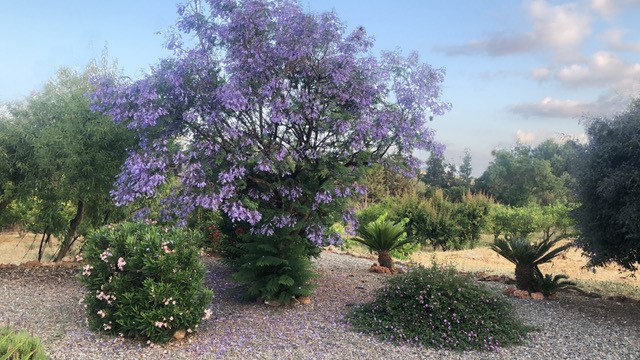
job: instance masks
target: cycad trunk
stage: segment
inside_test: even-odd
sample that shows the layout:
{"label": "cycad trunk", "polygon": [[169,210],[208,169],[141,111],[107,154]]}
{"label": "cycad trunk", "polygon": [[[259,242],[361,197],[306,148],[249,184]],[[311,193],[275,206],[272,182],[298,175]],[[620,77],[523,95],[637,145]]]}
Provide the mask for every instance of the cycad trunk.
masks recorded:
{"label": "cycad trunk", "polygon": [[393,261],[391,256],[390,255],[389,251],[382,251],[378,252],[378,261],[379,265],[391,269],[393,268]]}
{"label": "cycad trunk", "polygon": [[521,290],[525,290],[530,291],[533,285],[535,266],[532,264],[517,264],[515,269],[516,285],[517,289]]}

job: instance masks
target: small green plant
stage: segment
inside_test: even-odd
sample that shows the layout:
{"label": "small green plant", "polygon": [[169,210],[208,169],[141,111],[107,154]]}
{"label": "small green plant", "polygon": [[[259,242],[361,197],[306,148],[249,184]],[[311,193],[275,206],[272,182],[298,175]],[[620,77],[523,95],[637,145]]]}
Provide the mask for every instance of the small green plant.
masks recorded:
{"label": "small green plant", "polygon": [[551,275],[553,274],[543,274],[537,266],[536,268],[536,291],[542,292],[546,298],[554,298],[559,290],[576,287],[576,283],[572,281],[566,280],[570,277],[564,274]]}
{"label": "small green plant", "polygon": [[111,334],[120,334],[126,337],[145,337],[156,343],[168,341],[177,331],[191,333],[203,319],[212,315],[207,308],[213,294],[203,286],[204,270],[196,244],[197,234],[185,229],[175,228],[166,229],[142,223],[124,223],[113,227],[99,229],[89,234],[84,252],[86,264],[82,269],[81,279],[88,292],[85,299],[90,328]]}
{"label": "small green plant", "polygon": [[0,360],[45,360],[49,358],[45,353],[42,345],[40,341],[37,337],[32,336],[25,331],[17,331],[7,326],[2,326],[0,329]]}
{"label": "small green plant", "polygon": [[357,242],[362,243],[372,251],[378,253],[378,265],[393,269],[393,260],[390,253],[392,250],[401,248],[405,245],[412,243],[413,239],[407,237],[405,230],[405,225],[410,220],[406,219],[398,223],[394,223],[386,219],[388,215],[385,213],[376,220],[358,228],[357,233],[358,237],[352,239]]}
{"label": "small green plant", "polygon": [[443,268],[435,264],[429,268],[419,267],[405,274],[388,278],[386,283],[377,293],[375,301],[355,307],[348,315],[349,322],[356,330],[380,336],[382,338],[400,344],[420,344],[428,347],[461,350],[494,350],[498,347],[520,343],[531,329],[523,324],[513,316],[512,306],[503,298],[484,287],[475,283],[470,277],[458,275],[454,268]]}
{"label": "small green plant", "polygon": [[521,290],[534,291],[536,283],[535,280],[535,272],[538,265],[546,263],[550,261],[572,246],[572,242],[554,248],[562,238],[560,237],[553,239],[548,238],[537,242],[533,242],[523,237],[515,237],[508,239],[495,239],[490,248],[511,262],[515,265],[516,287]]}

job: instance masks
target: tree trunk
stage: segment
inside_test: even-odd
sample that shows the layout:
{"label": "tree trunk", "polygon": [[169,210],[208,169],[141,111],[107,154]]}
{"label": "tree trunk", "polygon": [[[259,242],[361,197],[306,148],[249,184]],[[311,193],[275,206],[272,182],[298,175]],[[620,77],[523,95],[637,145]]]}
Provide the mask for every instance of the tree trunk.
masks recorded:
{"label": "tree trunk", "polygon": [[388,251],[380,251],[378,254],[378,261],[380,266],[386,267],[390,269],[393,269],[393,260],[390,255]]}
{"label": "tree trunk", "polygon": [[55,263],[61,261],[67,254],[75,238],[76,231],[82,220],[84,211],[84,203],[82,200],[78,200],[77,209],[75,217],[70,221],[69,226],[67,233],[64,237],[63,241],[59,248],[58,253],[55,259]]}
{"label": "tree trunk", "polygon": [[531,264],[517,264],[515,269],[516,285],[517,289],[530,291],[532,289],[534,280],[534,274],[535,266]]}
{"label": "tree trunk", "polygon": [[3,213],[10,203],[11,203],[12,199],[5,199],[1,201],[0,202],[0,216]]}

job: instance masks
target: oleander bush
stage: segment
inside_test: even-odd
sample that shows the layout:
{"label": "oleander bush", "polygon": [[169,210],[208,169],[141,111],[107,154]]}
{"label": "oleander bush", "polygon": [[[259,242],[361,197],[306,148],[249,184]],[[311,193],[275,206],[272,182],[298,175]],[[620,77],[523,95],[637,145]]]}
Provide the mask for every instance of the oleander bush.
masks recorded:
{"label": "oleander bush", "polygon": [[179,228],[163,228],[149,224],[129,222],[96,230],[88,235],[84,251],[85,265],[82,269],[81,279],[88,292],[85,298],[89,325],[92,329],[115,335],[146,338],[156,343],[168,341],[173,335],[191,333],[203,319],[209,317],[211,313],[207,308],[214,293],[204,286],[204,268],[200,258],[197,244],[199,235],[190,230]]}
{"label": "oleander bush", "polygon": [[40,341],[37,337],[32,336],[25,331],[17,331],[10,327],[6,326],[2,326],[0,329],[0,360],[46,360],[48,358]]}
{"label": "oleander bush", "polygon": [[526,335],[531,329],[514,317],[511,305],[500,295],[495,294],[485,287],[474,283],[470,277],[457,274],[455,269],[442,267],[435,264],[429,268],[419,267],[405,274],[388,278],[386,284],[378,292],[374,301],[354,308],[348,315],[349,322],[356,330],[376,335],[386,340],[399,344],[411,344],[437,348],[460,350],[493,350],[503,346],[521,343]]}

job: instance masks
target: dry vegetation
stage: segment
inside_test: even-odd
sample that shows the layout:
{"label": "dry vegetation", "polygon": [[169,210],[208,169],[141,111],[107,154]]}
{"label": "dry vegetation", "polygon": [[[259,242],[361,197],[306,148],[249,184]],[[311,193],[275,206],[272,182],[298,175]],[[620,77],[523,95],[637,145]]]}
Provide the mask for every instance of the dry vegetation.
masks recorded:
{"label": "dry vegetation", "polygon": [[[586,268],[587,258],[581,255],[580,250],[573,249],[548,264],[541,265],[541,269],[544,273],[561,274],[567,274],[585,291],[598,293],[607,296],[623,295],[633,299],[640,300],[640,277],[613,265],[602,268],[592,269]],[[458,270],[468,272],[484,272],[488,274],[513,275],[514,266],[506,260],[488,248],[489,241],[485,240],[480,247],[468,250],[452,251],[421,251],[412,255],[411,260],[419,264],[429,265],[434,261],[440,264],[455,266]],[[1,232],[0,237],[0,264],[18,264],[37,260],[40,237],[32,234],[21,235],[16,232]],[[55,251],[57,244],[55,239],[45,247],[43,262],[49,262]],[[359,255],[367,256],[368,252],[363,248],[355,247],[349,250]],[[75,256],[75,251],[70,253]]]}
{"label": "dry vegetation", "polygon": [[[37,261],[41,237],[31,233],[21,234],[17,232],[0,232],[0,264],[19,264],[33,261]],[[49,262],[54,255],[58,245],[58,240],[52,237],[51,242],[44,247],[44,254],[41,262]],[[69,252],[75,257],[75,251]],[[64,259],[72,259],[71,256]]]}

